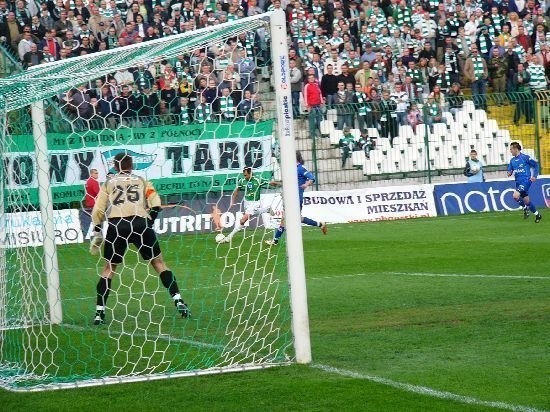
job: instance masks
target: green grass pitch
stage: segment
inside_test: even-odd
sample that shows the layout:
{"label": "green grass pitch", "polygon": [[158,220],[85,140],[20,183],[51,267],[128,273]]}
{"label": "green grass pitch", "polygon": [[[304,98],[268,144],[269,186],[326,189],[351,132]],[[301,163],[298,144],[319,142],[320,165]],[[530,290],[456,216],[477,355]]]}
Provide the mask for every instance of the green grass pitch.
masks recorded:
{"label": "green grass pitch", "polygon": [[[303,230],[313,359],[312,365],[295,365],[258,371],[37,393],[14,393],[0,390],[0,410],[130,410],[203,410],[423,411],[550,410],[550,278],[547,261],[550,239],[545,221],[537,225],[518,212],[330,226],[326,237],[310,227]],[[64,309],[67,316],[85,330],[93,314],[95,273],[90,257],[82,246],[60,249],[60,259],[75,266],[71,274],[63,270],[60,276],[82,276],[89,290],[72,290],[75,305]],[[210,346],[194,350],[185,361],[209,364],[226,338],[209,330]],[[134,320],[147,315],[154,320],[173,308],[158,297],[134,303],[142,306]],[[216,249],[212,234],[210,251],[188,245],[185,253],[194,253],[196,266],[190,270],[200,271],[201,262],[213,261]],[[193,314],[200,318],[202,309],[220,299],[221,294],[233,292],[229,288],[210,292],[202,302],[195,300],[200,294],[193,294]],[[285,250],[283,243],[274,251],[267,251],[258,257],[275,266]],[[164,241],[165,254],[169,262],[178,261],[177,251]],[[186,336],[186,327],[172,320],[158,328],[171,328]],[[284,287],[274,291],[279,302],[289,302]],[[137,282],[131,289],[147,292],[153,285]],[[254,255],[242,249],[250,265],[256,266]],[[139,354],[128,351],[127,356],[131,359]],[[222,258],[215,264],[223,266],[226,261]],[[242,273],[238,264],[232,273]],[[94,347],[88,347],[91,361]],[[276,285],[274,278],[265,284]],[[195,284],[188,282],[190,293]],[[221,245],[217,253],[224,257]]]}

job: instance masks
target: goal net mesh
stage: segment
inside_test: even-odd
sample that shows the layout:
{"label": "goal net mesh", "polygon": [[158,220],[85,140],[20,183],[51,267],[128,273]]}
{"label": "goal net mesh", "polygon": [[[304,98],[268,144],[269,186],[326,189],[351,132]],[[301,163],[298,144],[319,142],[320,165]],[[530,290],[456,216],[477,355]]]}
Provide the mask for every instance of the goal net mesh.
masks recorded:
{"label": "goal net mesh", "polygon": [[[244,166],[252,167],[257,178],[272,179],[276,166],[272,151],[276,127],[275,114],[269,100],[270,49],[268,16],[264,15],[109,51],[81,56],[35,67],[0,81],[0,149],[2,160],[0,180],[0,386],[13,390],[40,390],[261,368],[293,361],[290,305],[285,252],[282,246],[270,247],[264,242],[271,238],[281,210],[280,194],[273,190],[264,190],[261,202],[276,212],[255,217],[229,243],[217,244],[216,233],[228,234],[244,212],[240,200],[231,207],[231,195]],[[90,210],[84,202],[85,186],[92,170],[97,169],[101,183],[113,169],[113,157],[122,150],[133,155],[135,173],[153,182],[164,204],[155,226],[163,256],[178,281],[181,293],[193,313],[189,319],[181,318],[155,270],[130,246],[113,279],[104,325],[93,325],[96,302],[96,285],[105,260],[89,254],[90,234]],[[44,101],[44,123],[35,126],[46,132],[47,153],[41,153],[34,137],[29,105]],[[40,154],[48,159],[49,186],[40,200],[38,179]],[[52,272],[58,269],[60,302],[51,302]],[[40,214],[40,202],[53,206],[52,216]],[[52,322],[52,308],[61,304],[61,320]],[[45,246],[48,239],[57,244],[53,251]],[[253,64],[253,71],[246,71],[245,64]],[[47,233],[47,219],[54,231]]]}

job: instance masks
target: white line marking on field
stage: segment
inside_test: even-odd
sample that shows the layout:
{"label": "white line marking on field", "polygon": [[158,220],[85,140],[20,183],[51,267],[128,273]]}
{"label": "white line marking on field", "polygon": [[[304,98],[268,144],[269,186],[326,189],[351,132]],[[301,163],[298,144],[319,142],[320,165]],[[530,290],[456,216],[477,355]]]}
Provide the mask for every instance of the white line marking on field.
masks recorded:
{"label": "white line marking on field", "polygon": [[[225,349],[223,345],[219,345],[202,342],[189,339],[176,338],[168,334],[163,334],[159,335],[155,334],[135,332],[127,336],[137,337],[143,337],[150,341],[159,340],[164,340],[170,342],[183,343],[199,347],[211,349],[221,350]],[[61,325],[66,328],[81,332],[95,332],[109,336],[113,333],[117,333],[122,334],[122,331],[95,326],[91,327],[84,327],[76,325],[66,324]]]}
{"label": "white line marking on field", "polygon": [[441,399],[454,401],[466,404],[483,406],[521,412],[545,412],[543,410],[528,406],[510,404],[499,401],[486,401],[472,397],[434,389],[428,387],[398,382],[378,376],[364,374],[320,364],[312,364],[311,366],[326,372],[353,378],[366,380],[385,385],[408,392],[419,394]]}
{"label": "white line marking on field", "polygon": [[347,277],[358,277],[382,275],[399,276],[428,277],[448,277],[471,278],[508,279],[519,279],[542,280],[550,280],[550,276],[539,276],[517,275],[491,275],[459,274],[428,273],[417,272],[379,272],[375,273],[364,273],[323,276],[317,276],[309,277],[308,280],[337,279]]}

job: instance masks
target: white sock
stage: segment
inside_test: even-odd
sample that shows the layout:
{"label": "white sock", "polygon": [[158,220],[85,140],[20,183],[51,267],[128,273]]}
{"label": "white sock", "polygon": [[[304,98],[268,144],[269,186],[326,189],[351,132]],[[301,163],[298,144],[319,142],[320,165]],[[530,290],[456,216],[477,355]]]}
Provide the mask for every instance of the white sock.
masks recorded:
{"label": "white sock", "polygon": [[105,310],[105,306],[102,306],[96,305],[96,311],[103,311]]}
{"label": "white sock", "polygon": [[227,236],[228,239],[232,239],[232,238],[242,227],[242,226],[240,222],[241,221],[237,221],[232,232]]}
{"label": "white sock", "polygon": [[180,293],[176,293],[173,297],[173,300],[176,301],[180,300],[181,298],[181,297]]}

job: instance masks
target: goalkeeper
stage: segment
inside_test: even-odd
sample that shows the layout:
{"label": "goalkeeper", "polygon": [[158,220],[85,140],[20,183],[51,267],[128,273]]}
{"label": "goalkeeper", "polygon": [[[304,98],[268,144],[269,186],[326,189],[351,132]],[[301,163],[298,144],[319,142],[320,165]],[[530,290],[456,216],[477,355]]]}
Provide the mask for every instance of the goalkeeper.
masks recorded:
{"label": "goalkeeper", "polygon": [[131,156],[123,152],[115,155],[114,164],[117,173],[108,179],[102,187],[96,200],[92,213],[92,222],[94,229],[90,250],[93,255],[98,254],[103,240],[101,229],[102,222],[107,218],[107,231],[105,239],[103,256],[106,261],[97,285],[97,303],[94,324],[99,325],[105,322],[105,308],[111,287],[111,283],[117,267],[122,261],[129,244],[135,244],[142,258],[150,262],[155,271],[159,274],[162,284],[167,288],[174,301],[177,311],[184,317],[190,317],[190,310],[181,297],[175,277],[165,264],[153,226],[154,221],[160,210],[161,203],[160,198],[151,183],[143,178],[132,173],[133,161]]}

